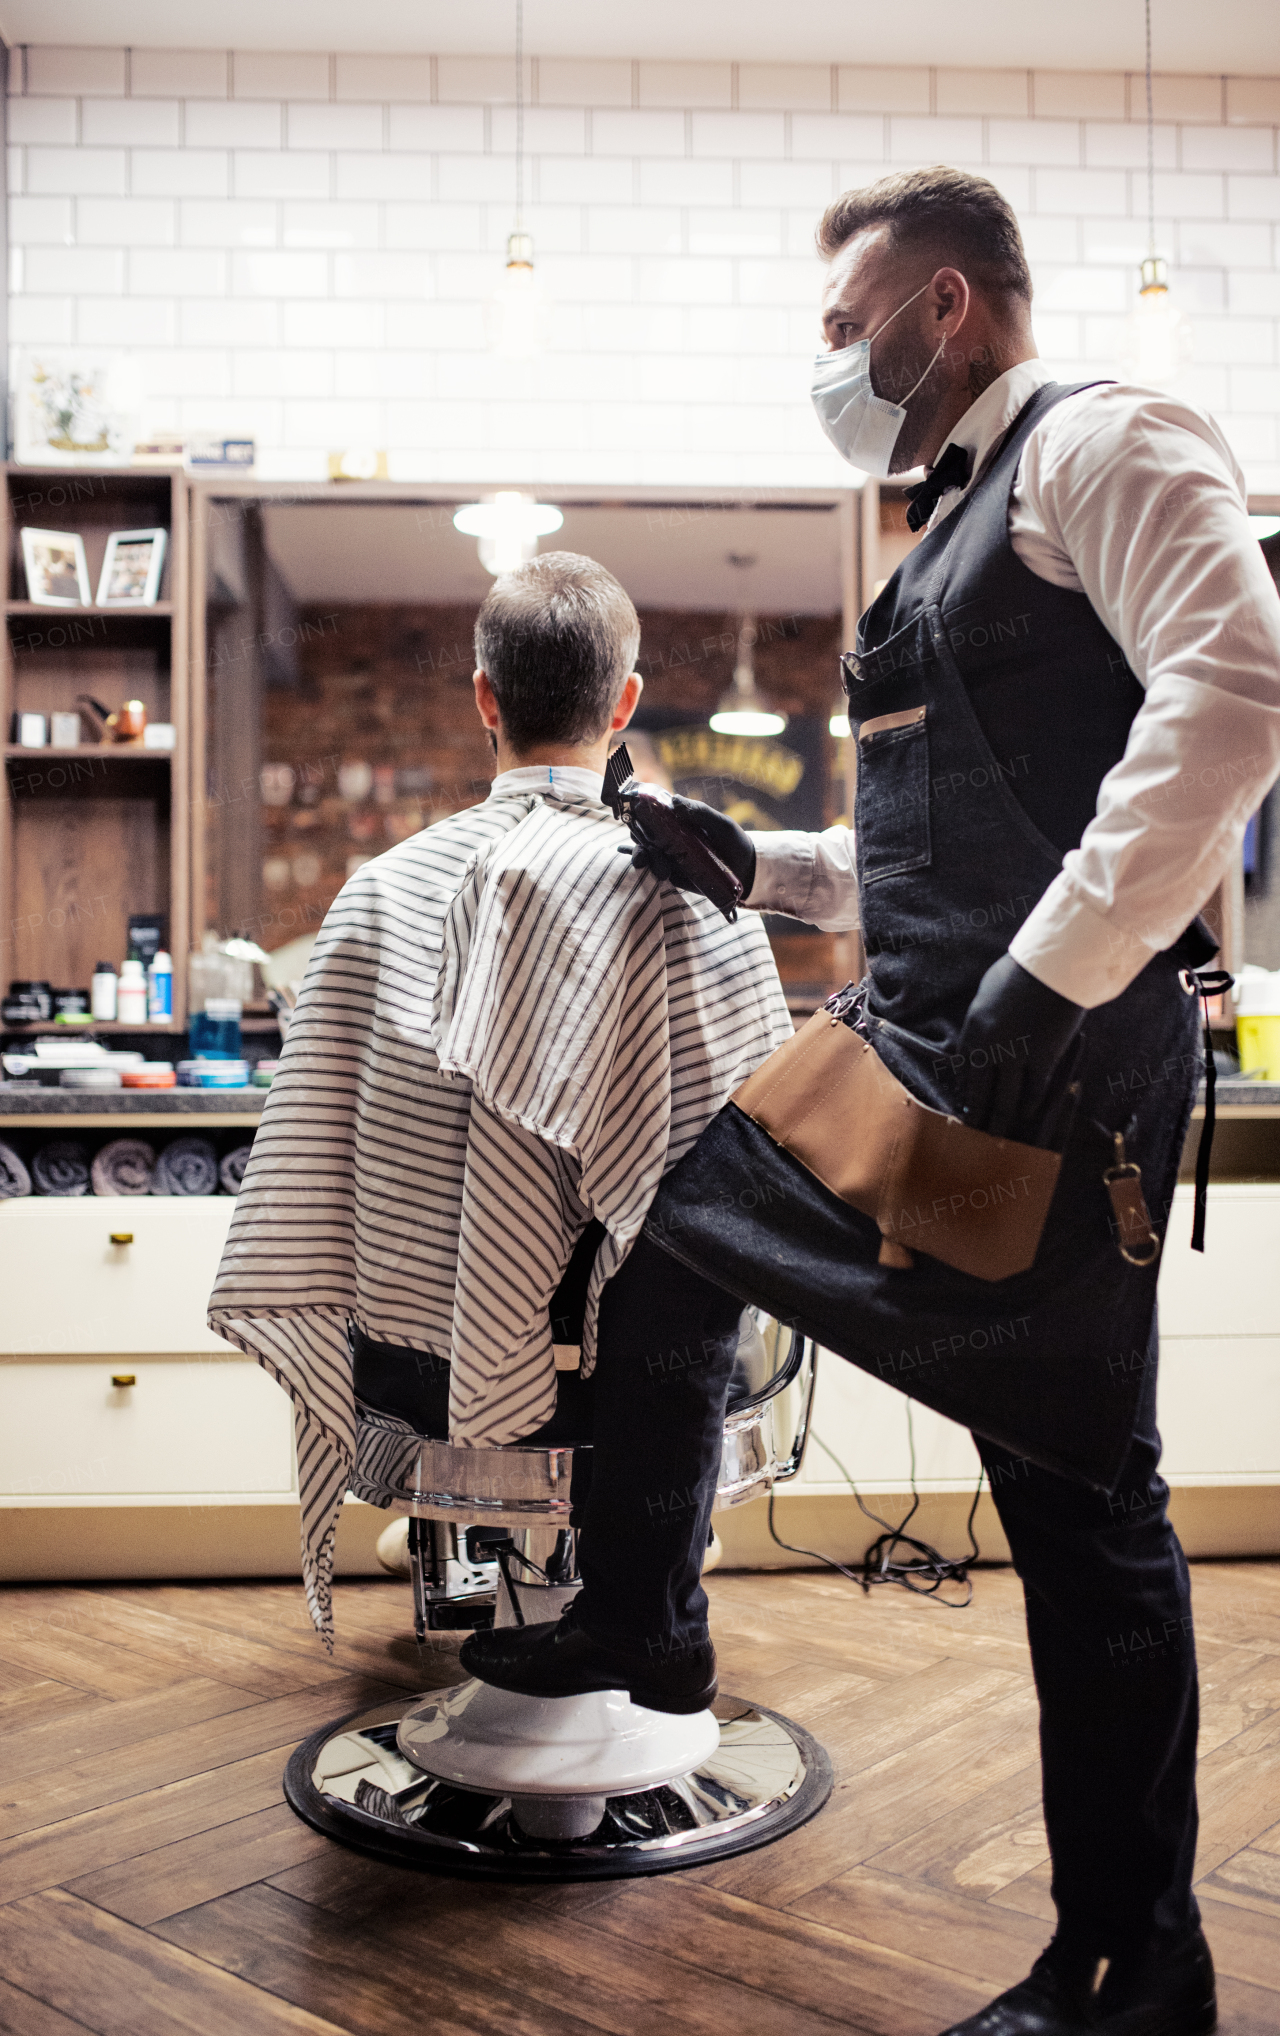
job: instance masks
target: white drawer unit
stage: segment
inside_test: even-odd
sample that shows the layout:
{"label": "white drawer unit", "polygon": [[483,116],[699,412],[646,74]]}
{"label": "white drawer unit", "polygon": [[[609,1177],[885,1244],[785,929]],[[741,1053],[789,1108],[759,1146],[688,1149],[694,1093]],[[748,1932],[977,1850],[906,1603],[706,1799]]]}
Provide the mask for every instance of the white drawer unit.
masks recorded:
{"label": "white drawer unit", "polygon": [[207,1358],[85,1359],[0,1363],[0,1495],[10,1502],[77,1497],[195,1495],[287,1495],[293,1490],[292,1411],[287,1397],[257,1364],[240,1356]]}
{"label": "white drawer unit", "polygon": [[1191,1186],[1182,1184],[1176,1191],[1160,1270],[1159,1303],[1161,1338],[1280,1335],[1280,1182],[1218,1183],[1210,1189],[1204,1253],[1189,1250],[1195,1194]]}
{"label": "white drawer unit", "polygon": [[0,1354],[95,1353],[128,1355],[227,1352],[229,1346],[205,1327],[206,1307],[235,1205],[233,1197],[88,1197],[73,1199],[29,1197],[0,1203]]}

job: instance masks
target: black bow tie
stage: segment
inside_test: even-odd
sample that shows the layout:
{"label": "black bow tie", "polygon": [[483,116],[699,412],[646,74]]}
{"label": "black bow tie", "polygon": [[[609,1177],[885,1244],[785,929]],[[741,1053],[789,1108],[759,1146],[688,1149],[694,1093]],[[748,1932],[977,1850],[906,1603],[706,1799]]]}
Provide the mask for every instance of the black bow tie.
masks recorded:
{"label": "black bow tie", "polygon": [[908,491],[907,526],[914,533],[923,528],[929,521],[941,497],[949,491],[966,487],[971,473],[973,454],[952,441],[946,448],[938,462],[930,469],[924,481]]}

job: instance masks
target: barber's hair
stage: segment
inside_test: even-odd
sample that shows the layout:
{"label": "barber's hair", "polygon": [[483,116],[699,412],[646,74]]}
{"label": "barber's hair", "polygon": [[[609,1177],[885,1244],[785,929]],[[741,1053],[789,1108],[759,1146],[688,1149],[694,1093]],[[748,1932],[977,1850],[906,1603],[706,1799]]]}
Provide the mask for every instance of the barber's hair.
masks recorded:
{"label": "barber's hair", "polygon": [[585,555],[559,551],[540,555],[496,580],[480,609],[475,626],[475,660],[487,675],[497,702],[506,739],[517,754],[541,744],[592,742],[605,732],[639,648],[640,628],[636,610],[622,586],[606,569]]}
{"label": "barber's hair", "polygon": [[893,174],[871,185],[843,193],[825,211],[815,236],[819,253],[829,260],[860,231],[883,225],[889,227],[889,248],[893,254],[918,252],[941,266],[956,266],[971,283],[993,295],[1031,301],[1032,284],[1015,212],[995,186],[983,177],[944,166]]}

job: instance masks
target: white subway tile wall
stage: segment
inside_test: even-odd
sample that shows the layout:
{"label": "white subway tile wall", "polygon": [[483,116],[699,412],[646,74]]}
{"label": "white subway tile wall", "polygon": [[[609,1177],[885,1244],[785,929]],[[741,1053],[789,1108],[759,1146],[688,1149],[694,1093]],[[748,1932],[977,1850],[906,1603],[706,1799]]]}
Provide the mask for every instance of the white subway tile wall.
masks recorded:
{"label": "white subway tile wall", "polygon": [[[1147,242],[1145,94],[1136,74],[531,58],[525,65],[525,214],[549,311],[547,350],[534,362],[505,362],[486,352],[486,306],[501,281],[504,240],[515,225],[515,67],[499,58],[30,47],[12,54],[9,112],[13,344],[81,344],[135,351],[145,373],[147,429],[254,434],[265,477],[323,478],[329,452],[356,444],[385,449],[397,478],[788,486],[837,482],[845,471],[820,435],[806,399],[820,275],[812,238],[819,211],[842,189],[896,169],[946,161],[984,171],[1018,208],[1035,278],[1040,349],[1063,379],[1111,374]],[[1155,79],[1157,244],[1195,329],[1196,356],[1182,386],[1219,415],[1258,494],[1280,494],[1280,79],[1162,76]]]}

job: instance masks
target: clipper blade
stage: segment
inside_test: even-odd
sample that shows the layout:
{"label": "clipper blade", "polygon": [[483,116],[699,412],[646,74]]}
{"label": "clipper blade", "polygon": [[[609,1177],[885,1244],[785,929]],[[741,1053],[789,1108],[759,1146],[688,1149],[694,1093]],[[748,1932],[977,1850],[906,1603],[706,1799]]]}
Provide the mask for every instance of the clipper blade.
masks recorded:
{"label": "clipper blade", "polygon": [[616,817],[620,817],[620,795],[622,786],[636,774],[625,743],[621,743],[613,752],[607,762],[602,785],[602,800],[614,813]]}

